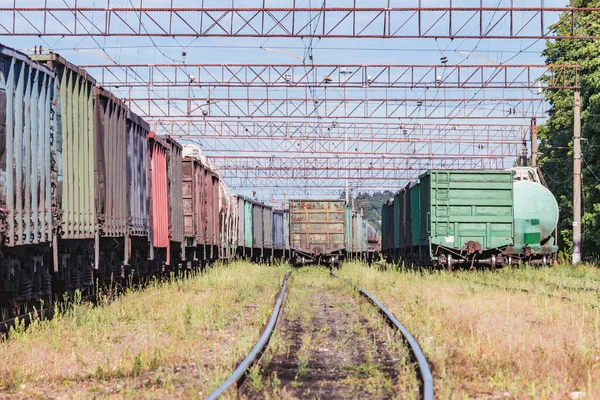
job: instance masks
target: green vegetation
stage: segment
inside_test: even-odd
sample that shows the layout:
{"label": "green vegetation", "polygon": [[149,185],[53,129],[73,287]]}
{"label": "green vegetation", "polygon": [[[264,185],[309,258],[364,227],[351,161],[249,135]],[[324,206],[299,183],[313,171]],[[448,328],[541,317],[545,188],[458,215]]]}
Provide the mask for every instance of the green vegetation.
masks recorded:
{"label": "green vegetation", "polygon": [[[583,194],[583,253],[589,258],[600,253],[600,167],[600,71],[600,43],[596,40],[549,40],[543,53],[547,64],[579,64],[579,82],[581,89],[582,122]],[[566,90],[548,90],[545,94],[551,105],[548,121],[540,129],[540,162],[548,184],[558,201],[562,217],[559,224],[560,243],[568,253],[572,250],[572,229],[571,225],[572,205],[573,147],[573,89]],[[597,13],[577,13],[574,22],[578,35],[596,35],[600,29],[600,20],[596,18]],[[553,28],[559,34],[569,34],[572,22],[570,16],[564,16]],[[600,0],[570,0],[570,7],[600,7]],[[574,84],[574,77],[567,76],[565,84]]]}
{"label": "green vegetation", "polygon": [[118,393],[119,397],[138,398],[143,388],[145,398],[202,398],[219,385],[233,370],[239,361],[255,343],[272,310],[274,298],[280,288],[283,277],[288,268],[283,266],[273,267],[238,262],[227,265],[218,265],[201,274],[193,274],[184,279],[151,283],[146,289],[129,292],[111,301],[103,300],[103,304],[95,307],[79,301],[65,309],[57,309],[57,316],[51,320],[36,321],[26,331],[20,323],[2,345],[0,356],[0,392],[12,393],[18,397],[50,398],[67,396],[74,398],[106,397]]}
{"label": "green vegetation", "polygon": [[430,363],[434,377],[437,398],[598,398],[600,394],[600,306],[598,295],[600,288],[600,271],[592,266],[539,268],[527,266],[501,269],[497,271],[462,271],[454,272],[401,269],[378,270],[359,263],[345,263],[340,275],[347,276],[377,297],[389,308],[417,339]]}
{"label": "green vegetation", "polygon": [[[381,192],[376,192],[372,194],[366,193],[358,193],[354,200],[354,205],[356,210],[363,208],[363,215],[379,234],[381,231],[381,209],[383,204],[388,200],[394,196],[394,193],[390,191],[385,191]],[[341,198],[345,198],[345,194],[343,193]]]}

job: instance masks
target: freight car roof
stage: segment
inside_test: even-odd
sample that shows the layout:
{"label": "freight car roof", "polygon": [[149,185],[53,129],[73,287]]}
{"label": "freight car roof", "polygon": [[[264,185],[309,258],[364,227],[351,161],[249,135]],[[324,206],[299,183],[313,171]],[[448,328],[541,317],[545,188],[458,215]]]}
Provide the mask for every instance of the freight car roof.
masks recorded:
{"label": "freight car roof", "polygon": [[55,74],[48,67],[32,59],[26,54],[17,50],[10,48],[0,44],[0,54],[5,55],[3,56],[14,58],[20,61],[26,62],[33,68],[50,75]]}
{"label": "freight car roof", "polygon": [[75,65],[71,63],[57,53],[50,53],[48,54],[35,54],[30,56],[31,59],[39,62],[46,63],[50,67],[53,63],[57,63],[69,69],[74,71],[83,77],[88,81],[92,83],[92,85],[96,86],[97,82],[95,78],[90,75],[86,70]]}

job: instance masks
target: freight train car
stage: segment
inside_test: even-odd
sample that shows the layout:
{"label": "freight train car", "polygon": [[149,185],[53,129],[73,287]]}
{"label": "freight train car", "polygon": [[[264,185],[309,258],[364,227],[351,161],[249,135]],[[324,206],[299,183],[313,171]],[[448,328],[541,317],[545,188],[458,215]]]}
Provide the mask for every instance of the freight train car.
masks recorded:
{"label": "freight train car", "polygon": [[[543,225],[539,221],[544,218],[536,200],[527,200],[534,206],[531,214],[523,213],[524,196],[515,197],[515,192],[521,185],[520,181],[513,183],[513,171],[474,171],[434,170],[427,172],[398,192],[392,200],[382,207],[382,216],[385,220],[382,241],[385,246],[384,255],[388,261],[402,261],[418,265],[444,266],[450,270],[456,265],[493,267],[524,261],[546,263],[551,260],[556,249],[551,233],[558,219],[557,208],[549,207],[553,213]],[[521,190],[539,200],[542,192],[553,200],[546,203],[553,207],[555,203],[554,198],[539,185],[531,191]]]}
{"label": "freight train car", "polygon": [[0,264],[0,309],[2,320],[21,312],[21,306],[30,302],[49,301],[52,293],[51,260],[51,245],[56,242],[56,235],[58,228],[58,210],[53,207],[53,189],[59,183],[53,166],[56,162],[51,150],[57,151],[56,128],[55,108],[52,102],[58,89],[54,72],[47,67],[31,61],[26,55],[0,45],[0,142],[2,146],[0,150],[0,234],[2,253]]}
{"label": "freight train car", "polygon": [[176,141],[153,133],[148,124],[111,93],[97,85],[95,80],[83,70],[56,54],[28,56],[0,45],[0,155],[0,233],[1,237],[0,282],[0,314],[3,319],[27,312],[30,308],[79,290],[91,294],[99,284],[123,283],[176,270],[181,267],[230,258],[237,246],[237,197],[230,193],[205,157],[183,159],[183,148]]}
{"label": "freight train car", "polygon": [[292,252],[291,257],[294,266],[300,266],[308,264],[320,264],[336,266],[345,258],[348,250],[348,212],[346,202],[342,200],[290,200],[289,204],[290,216],[290,243]]}

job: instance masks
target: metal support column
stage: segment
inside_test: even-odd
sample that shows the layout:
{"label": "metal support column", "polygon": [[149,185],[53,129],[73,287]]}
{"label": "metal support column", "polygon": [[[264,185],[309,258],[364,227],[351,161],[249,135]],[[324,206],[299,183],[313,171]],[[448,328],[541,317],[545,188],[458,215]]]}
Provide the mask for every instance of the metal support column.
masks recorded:
{"label": "metal support column", "polygon": [[531,121],[531,167],[537,167],[538,147],[538,131],[536,118],[532,118]]}
{"label": "metal support column", "polygon": [[574,138],[573,146],[574,150],[573,179],[573,247],[572,264],[578,264],[581,260],[581,129],[580,98],[580,94],[579,90],[575,90],[574,95]]}

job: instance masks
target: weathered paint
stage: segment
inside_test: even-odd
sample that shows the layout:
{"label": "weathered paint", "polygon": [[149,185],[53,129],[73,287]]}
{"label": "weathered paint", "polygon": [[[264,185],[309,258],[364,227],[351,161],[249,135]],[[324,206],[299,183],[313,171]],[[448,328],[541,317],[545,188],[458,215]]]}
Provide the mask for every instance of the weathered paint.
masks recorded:
{"label": "weathered paint", "polygon": [[273,249],[273,212],[272,207],[264,205],[263,208],[263,244],[264,248]]}
{"label": "weathered paint", "polygon": [[123,178],[123,172],[126,168],[127,154],[126,138],[127,134],[127,109],[124,103],[118,99],[111,93],[97,87],[93,89],[95,94],[94,120],[96,173],[96,209],[97,217],[101,224],[99,228],[103,236],[112,237],[124,237],[127,233],[127,218],[128,214],[127,197],[127,180]]}
{"label": "weathered paint", "polygon": [[346,202],[342,200],[290,200],[290,240],[291,248],[296,251],[312,254],[316,252],[320,254],[328,254],[341,251],[346,250],[347,246],[347,209]]}
{"label": "weathered paint", "polygon": [[273,210],[273,245],[274,249],[283,250],[285,246],[284,237],[284,214],[283,210]]}
{"label": "weathered paint", "polygon": [[283,231],[284,239],[284,246],[285,250],[290,250],[290,215],[289,210],[285,210],[283,214],[283,227],[284,233]]}
{"label": "weathered paint", "polygon": [[[58,171],[60,181],[62,176],[61,194],[58,198],[58,206],[63,210],[61,237],[65,239],[90,239],[95,237],[98,227],[96,217],[95,160],[94,141],[94,88],[96,81],[84,70],[68,62],[57,54],[32,56],[38,61],[45,62],[48,67],[56,71],[59,85],[59,95],[57,99],[57,140],[62,151],[62,170]],[[17,173],[17,184],[23,177]]]}
{"label": "weathered paint", "polygon": [[168,155],[167,171],[170,213],[169,214],[169,228],[170,240],[173,242],[182,243],[184,239],[184,232],[183,199],[182,156],[182,146],[171,138],[167,138],[166,141],[170,148]]}
{"label": "weathered paint", "polygon": [[244,205],[245,209],[244,216],[245,220],[244,227],[245,225],[244,236],[244,243],[246,248],[252,248],[254,243],[253,234],[254,233],[253,228],[253,206],[252,202],[248,199],[244,199]]}
{"label": "weathered paint", "polygon": [[252,225],[253,247],[262,249],[264,244],[264,236],[263,213],[263,207],[259,204],[252,204]]}
{"label": "weathered paint", "polygon": [[5,229],[4,243],[10,247],[17,245],[51,242],[53,237],[52,194],[52,158],[51,149],[57,151],[55,140],[56,128],[55,110],[51,102],[58,97],[55,74],[48,68],[30,60],[22,53],[0,46],[0,140],[5,146],[0,153],[0,204],[7,214],[2,216]]}
{"label": "weathered paint", "polygon": [[150,176],[149,184],[150,192],[150,209],[152,232],[151,230],[152,245],[157,248],[170,248],[169,225],[169,214],[170,212],[168,194],[167,161],[167,155],[170,150],[170,145],[165,141],[153,132],[149,132],[148,139],[149,159],[148,157]]}
{"label": "weathered paint", "polygon": [[145,121],[135,114],[128,110],[127,119],[127,165],[126,172],[128,192],[127,191],[129,207],[128,219],[129,225],[129,234],[133,236],[149,236],[149,206],[148,201],[149,197],[148,180],[148,142],[147,138],[149,131],[149,126]]}
{"label": "weathered paint", "polygon": [[184,233],[186,246],[191,247],[204,243],[204,237],[201,233],[203,204],[203,187],[201,178],[203,173],[203,168],[197,159],[189,157],[182,159],[182,186],[184,225]]}
{"label": "weathered paint", "polygon": [[245,201],[243,197],[237,197],[238,207],[238,214],[237,212],[238,220],[238,226],[237,247],[245,247],[245,223],[246,219],[245,214]]}

